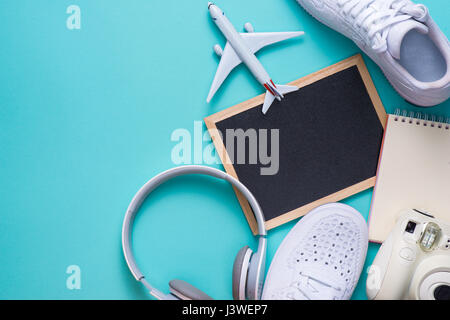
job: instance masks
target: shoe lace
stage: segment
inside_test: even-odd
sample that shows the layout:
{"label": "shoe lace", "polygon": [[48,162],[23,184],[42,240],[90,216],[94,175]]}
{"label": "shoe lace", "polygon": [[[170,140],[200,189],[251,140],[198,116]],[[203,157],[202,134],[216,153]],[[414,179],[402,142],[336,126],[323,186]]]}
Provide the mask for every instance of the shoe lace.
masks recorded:
{"label": "shoe lace", "polygon": [[387,37],[392,25],[413,18],[419,21],[424,21],[428,12],[427,8],[421,4],[414,4],[407,0],[338,0],[338,5],[341,9],[342,14],[352,19],[354,27],[361,29],[366,33],[368,42],[374,51],[378,53],[386,51],[387,47]]}
{"label": "shoe lace", "polygon": [[[329,300],[336,299],[341,295],[342,291],[341,287],[325,279],[316,277],[310,274],[300,272],[301,280],[293,283],[293,287],[300,291],[304,296],[311,300],[317,299],[317,298]],[[319,284],[321,288],[317,288],[317,284]]]}

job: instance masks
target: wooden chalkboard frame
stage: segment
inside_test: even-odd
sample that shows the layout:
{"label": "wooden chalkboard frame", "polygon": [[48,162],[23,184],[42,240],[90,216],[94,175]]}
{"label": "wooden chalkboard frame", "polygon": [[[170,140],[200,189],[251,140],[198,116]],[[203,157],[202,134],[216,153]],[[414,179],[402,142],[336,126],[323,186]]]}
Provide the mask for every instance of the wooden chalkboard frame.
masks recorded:
{"label": "wooden chalkboard frame", "polygon": [[[379,119],[384,130],[387,119],[387,114],[361,55],[358,54],[349,58],[304,77],[289,83],[289,85],[294,85],[300,88],[351,67],[356,66],[360,74]],[[219,155],[226,172],[236,178],[238,178],[235,170],[226,150],[225,146],[216,126],[216,123],[252,108],[259,106],[264,102],[264,94],[261,95],[214,114],[204,118],[204,121]],[[375,176],[322,198],[303,206],[290,211],[270,220],[266,221],[266,229],[269,230],[297,218],[302,216],[314,208],[323,204],[331,202],[336,202],[360,192],[374,186],[376,177]],[[240,204],[252,231],[255,235],[257,231],[257,225],[252,211],[246,199],[241,195],[237,189],[234,189]]]}

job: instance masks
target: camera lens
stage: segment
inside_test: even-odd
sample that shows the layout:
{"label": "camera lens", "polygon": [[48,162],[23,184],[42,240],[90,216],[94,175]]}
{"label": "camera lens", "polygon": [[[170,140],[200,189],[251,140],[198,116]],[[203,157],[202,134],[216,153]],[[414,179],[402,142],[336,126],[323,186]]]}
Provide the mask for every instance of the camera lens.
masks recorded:
{"label": "camera lens", "polygon": [[434,298],[437,300],[450,300],[450,286],[446,285],[440,285],[442,286],[438,286],[434,291]]}

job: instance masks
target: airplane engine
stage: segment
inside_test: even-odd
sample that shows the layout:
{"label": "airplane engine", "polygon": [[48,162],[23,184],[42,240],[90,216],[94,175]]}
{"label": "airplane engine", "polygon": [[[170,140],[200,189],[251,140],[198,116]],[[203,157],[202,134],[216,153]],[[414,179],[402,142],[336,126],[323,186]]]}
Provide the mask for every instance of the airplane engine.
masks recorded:
{"label": "airplane engine", "polygon": [[245,22],[244,29],[249,33],[253,33],[254,31],[254,29],[251,23],[247,22],[246,24]]}
{"label": "airplane engine", "polygon": [[217,45],[214,45],[213,49],[216,54],[220,57],[222,56],[223,52],[223,51],[220,45],[216,44]]}

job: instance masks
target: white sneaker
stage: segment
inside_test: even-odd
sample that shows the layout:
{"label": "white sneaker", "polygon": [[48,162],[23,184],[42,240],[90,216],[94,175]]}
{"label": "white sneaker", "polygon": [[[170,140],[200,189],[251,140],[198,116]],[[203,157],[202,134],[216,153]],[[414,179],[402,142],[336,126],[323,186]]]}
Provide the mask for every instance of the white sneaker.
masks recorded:
{"label": "white sneaker", "polygon": [[309,13],[321,22],[351,39],[372,59],[378,64],[387,78],[400,95],[410,102],[420,106],[432,106],[445,101],[450,97],[450,46],[448,40],[430,16],[426,7],[421,4],[415,4],[409,0],[297,0],[300,5]]}
{"label": "white sneaker", "polygon": [[357,284],[365,261],[368,244],[368,232],[366,222],[359,212],[347,205],[338,203],[331,203],[317,208],[311,211],[296,224],[283,241],[277,251],[270,266],[265,282],[262,299],[279,300],[349,300]]}

